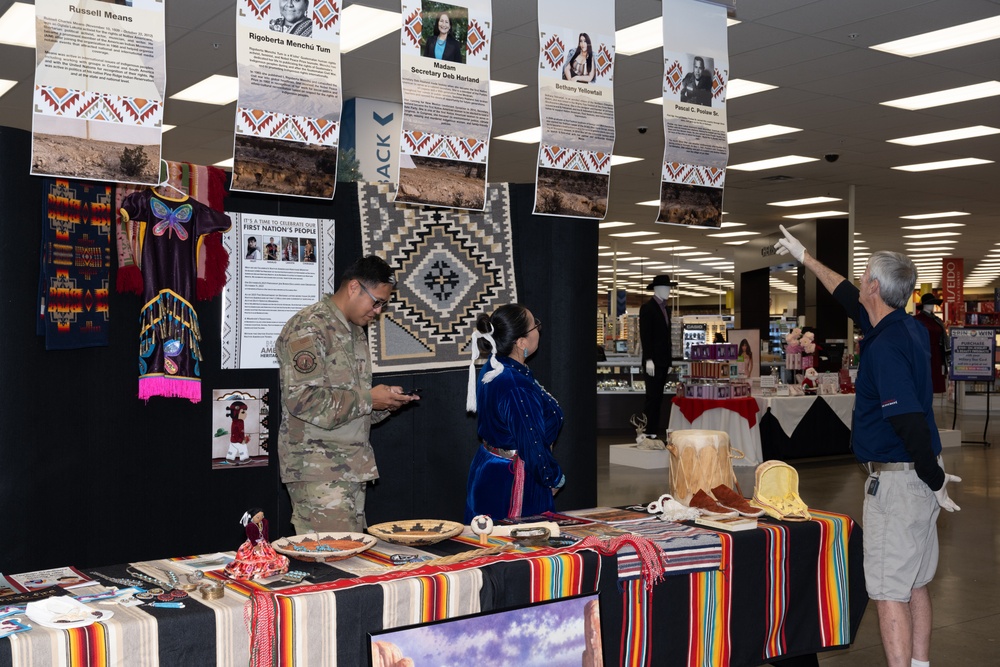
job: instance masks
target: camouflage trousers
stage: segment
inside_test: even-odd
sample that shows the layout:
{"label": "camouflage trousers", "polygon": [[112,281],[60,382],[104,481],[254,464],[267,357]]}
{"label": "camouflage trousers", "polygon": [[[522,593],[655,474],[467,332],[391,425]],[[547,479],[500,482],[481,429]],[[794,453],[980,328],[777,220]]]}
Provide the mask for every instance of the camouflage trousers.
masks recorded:
{"label": "camouflage trousers", "polygon": [[286,484],[291,500],[293,509],[291,519],[297,535],[312,532],[363,532],[366,527],[364,513],[366,486],[367,481],[357,482],[339,480],[330,482],[292,482]]}

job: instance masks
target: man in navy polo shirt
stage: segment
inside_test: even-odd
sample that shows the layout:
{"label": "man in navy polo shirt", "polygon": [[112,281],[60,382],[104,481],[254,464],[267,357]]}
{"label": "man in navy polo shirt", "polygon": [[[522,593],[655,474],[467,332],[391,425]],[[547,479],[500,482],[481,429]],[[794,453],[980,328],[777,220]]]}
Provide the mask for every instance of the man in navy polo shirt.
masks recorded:
{"label": "man in navy polo shirt", "polygon": [[929,340],[926,330],[903,310],[916,284],[917,268],[904,254],[886,251],[873,253],[861,278],[860,289],[810,255],[801,244],[780,225],[784,238],[776,241],[777,254],[790,254],[814,274],[862,330],[852,436],[853,453],[868,469],[863,517],[866,585],[870,598],[876,601],[884,650],[889,667],[928,666],[932,613],[927,585],[933,579],[938,559],[937,518],[941,507],[950,512],[960,509],[949,497],[945,485],[962,479],[944,472],[940,459],[941,443],[933,414]]}

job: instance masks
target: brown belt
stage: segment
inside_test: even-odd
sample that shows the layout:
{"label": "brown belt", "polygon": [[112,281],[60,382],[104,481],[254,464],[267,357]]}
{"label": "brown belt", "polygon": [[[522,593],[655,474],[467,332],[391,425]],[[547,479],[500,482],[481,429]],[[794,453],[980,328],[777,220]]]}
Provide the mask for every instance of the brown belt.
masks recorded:
{"label": "brown belt", "polygon": [[517,454],[517,450],[512,450],[500,449],[490,446],[483,442],[483,447],[489,452],[497,456],[507,459],[511,459],[515,458]]}

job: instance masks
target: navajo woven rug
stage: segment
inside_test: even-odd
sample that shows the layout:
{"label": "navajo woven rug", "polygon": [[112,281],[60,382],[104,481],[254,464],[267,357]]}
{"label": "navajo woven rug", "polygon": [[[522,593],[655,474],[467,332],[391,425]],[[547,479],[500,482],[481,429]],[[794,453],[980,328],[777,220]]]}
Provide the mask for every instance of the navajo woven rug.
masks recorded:
{"label": "navajo woven rug", "polygon": [[512,253],[509,194],[506,184],[490,184],[484,212],[426,207],[392,203],[388,184],[359,184],[358,190],[364,255],[378,254],[396,269],[397,284],[390,304],[369,332],[373,369],[376,373],[454,368],[468,364],[471,336],[478,315],[517,300]]}
{"label": "navajo woven rug", "polygon": [[36,332],[44,336],[47,350],[73,349],[108,345],[108,296],[110,273],[110,236],[112,225],[113,188],[110,184],[62,179],[44,178],[43,224],[39,286],[39,317]]}

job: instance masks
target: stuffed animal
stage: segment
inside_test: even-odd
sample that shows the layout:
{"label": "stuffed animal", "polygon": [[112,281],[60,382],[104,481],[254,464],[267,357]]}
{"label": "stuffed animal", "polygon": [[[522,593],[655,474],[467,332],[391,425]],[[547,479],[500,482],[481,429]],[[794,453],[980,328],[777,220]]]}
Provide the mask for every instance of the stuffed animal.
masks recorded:
{"label": "stuffed animal", "polygon": [[817,371],[814,367],[811,367],[806,370],[802,384],[803,391],[805,395],[816,395],[819,379],[819,375]]}
{"label": "stuffed animal", "polygon": [[801,335],[800,342],[806,355],[814,353],[816,349],[815,338],[815,334],[812,332],[807,332]]}
{"label": "stuffed animal", "polygon": [[799,370],[802,368],[801,364],[803,348],[800,341],[802,336],[801,329],[796,327],[787,334],[785,338],[787,344],[786,349],[786,368],[789,370]]}
{"label": "stuffed animal", "polygon": [[806,332],[802,334],[800,343],[803,349],[801,357],[801,361],[800,368],[804,370],[815,366],[816,359],[814,354],[820,347],[814,342],[815,334],[811,332]]}

